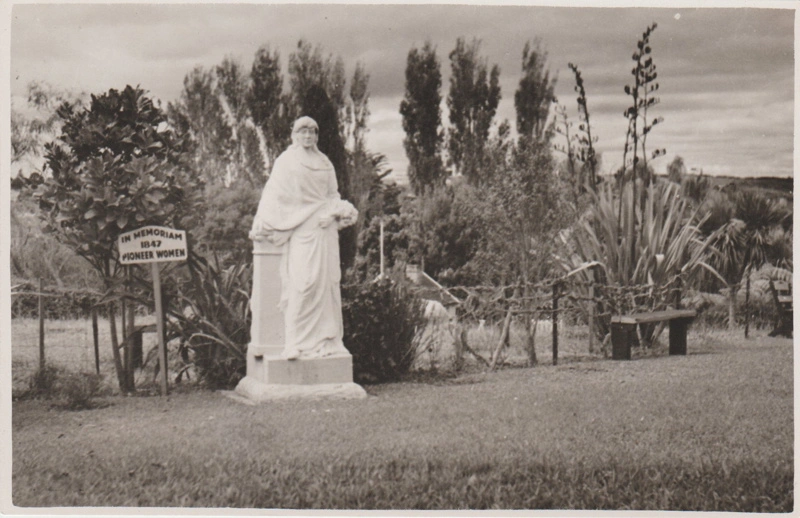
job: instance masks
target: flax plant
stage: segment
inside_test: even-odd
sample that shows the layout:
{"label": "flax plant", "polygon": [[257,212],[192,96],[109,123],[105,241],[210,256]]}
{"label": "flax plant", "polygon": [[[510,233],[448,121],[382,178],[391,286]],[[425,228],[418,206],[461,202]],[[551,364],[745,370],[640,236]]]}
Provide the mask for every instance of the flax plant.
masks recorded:
{"label": "flax plant", "polygon": [[[642,212],[623,211],[619,226],[617,220],[619,204],[632,207],[632,191],[626,191],[621,200],[613,195],[612,187],[605,185],[594,194],[591,208],[577,224],[565,243],[572,254],[562,261],[562,266],[570,272],[590,263],[598,265],[596,275],[587,267],[575,273],[575,287],[581,308],[587,315],[591,314],[588,287],[591,282],[596,282],[595,302],[600,323],[598,330],[602,339],[607,334],[611,315],[640,310],[657,310],[675,306],[678,287],[683,280],[689,280],[699,267],[710,268],[704,261],[708,240],[703,238],[695,221],[695,215],[687,200],[681,197],[678,186],[667,181],[650,185]],[[631,228],[640,228],[640,232],[631,232]]]}

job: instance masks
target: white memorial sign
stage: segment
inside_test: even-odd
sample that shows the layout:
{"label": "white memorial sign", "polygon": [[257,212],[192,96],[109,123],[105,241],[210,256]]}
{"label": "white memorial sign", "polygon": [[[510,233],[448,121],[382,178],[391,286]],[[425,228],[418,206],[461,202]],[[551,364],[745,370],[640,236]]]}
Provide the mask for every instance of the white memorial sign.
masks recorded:
{"label": "white memorial sign", "polygon": [[152,263],[152,269],[159,349],[159,355],[161,386],[162,395],[166,396],[168,391],[166,345],[164,341],[164,321],[162,304],[160,274],[159,263],[167,261],[182,261],[187,259],[187,243],[185,231],[156,226],[146,226],[120,235],[118,239],[118,248],[120,263],[126,265],[144,263]]}
{"label": "white memorial sign", "polygon": [[146,226],[120,235],[118,239],[118,248],[121,265],[169,261],[181,261],[187,259],[187,244],[185,231],[156,226]]}

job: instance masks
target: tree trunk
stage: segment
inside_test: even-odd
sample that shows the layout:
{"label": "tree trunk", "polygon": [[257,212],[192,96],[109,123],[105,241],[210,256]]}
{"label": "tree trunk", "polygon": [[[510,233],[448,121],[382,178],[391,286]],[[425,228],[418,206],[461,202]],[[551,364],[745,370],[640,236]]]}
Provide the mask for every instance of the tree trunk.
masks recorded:
{"label": "tree trunk", "polygon": [[123,394],[128,392],[127,380],[120,353],[116,326],[115,303],[113,301],[108,303],[107,310],[110,326],[112,352],[120,390]]}
{"label": "tree trunk", "polygon": [[538,360],[535,348],[535,337],[538,324],[538,315],[536,315],[536,323],[532,325],[530,315],[525,314],[526,321],[527,343],[529,366],[534,366],[538,365]]}
{"label": "tree trunk", "polygon": [[524,278],[523,295],[523,309],[524,327],[526,335],[526,346],[528,357],[528,362],[529,366],[533,366],[538,365],[535,348],[535,327],[532,331],[531,318],[532,313],[528,311],[532,309],[533,303],[530,297],[530,290],[527,277],[527,274]]}
{"label": "tree trunk", "polygon": [[738,291],[734,285],[729,285],[728,316],[728,329],[731,331],[735,330],[736,324],[736,311],[735,307],[736,303],[736,296]]}

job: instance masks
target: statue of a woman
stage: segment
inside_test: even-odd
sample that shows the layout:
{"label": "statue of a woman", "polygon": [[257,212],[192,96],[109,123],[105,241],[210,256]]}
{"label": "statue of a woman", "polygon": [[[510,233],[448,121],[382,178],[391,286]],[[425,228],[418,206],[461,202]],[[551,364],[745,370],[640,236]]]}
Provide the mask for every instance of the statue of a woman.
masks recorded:
{"label": "statue of a woman", "polygon": [[313,358],[349,354],[342,341],[343,331],[340,285],[341,278],[338,230],[355,222],[357,211],[349,202],[342,200],[338,191],[334,168],[329,159],[317,148],[318,124],[309,117],[301,117],[293,125],[291,146],[276,159],[270,177],[265,186],[250,234],[252,240],[266,239],[283,249],[280,270],[282,284],[280,306],[285,322],[285,346],[283,354],[284,359]]}

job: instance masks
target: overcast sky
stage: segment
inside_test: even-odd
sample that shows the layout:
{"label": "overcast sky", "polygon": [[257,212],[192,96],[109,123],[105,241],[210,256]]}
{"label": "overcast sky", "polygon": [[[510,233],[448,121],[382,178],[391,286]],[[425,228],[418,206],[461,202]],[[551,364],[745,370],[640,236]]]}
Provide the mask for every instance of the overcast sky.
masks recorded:
{"label": "overcast sky", "polygon": [[[659,75],[661,103],[650,112],[665,119],[649,136],[648,149],[666,148],[667,155],[653,163],[659,173],[678,154],[688,166],[712,174],[740,176],[793,176],[794,88],[794,9],[715,8],[625,8],[458,5],[330,5],[137,4],[19,5],[13,6],[11,26],[11,93],[19,103],[29,82],[42,79],[60,88],[98,93],[130,84],[142,87],[165,104],[179,97],[184,76],[195,66],[212,67],[231,55],[249,69],[258,46],[280,49],[283,67],[301,37],[344,59],[348,79],[357,61],[363,61],[371,78],[369,149],[386,154],[393,169],[401,176],[406,168],[399,104],[404,93],[405,67],[408,50],[429,40],[436,46],[443,73],[442,98],[446,98],[449,87],[449,54],[459,36],[482,39],[482,54],[501,69],[502,99],[497,119],[514,121],[513,98],[519,79],[524,42],[538,38],[549,54],[548,65],[558,75],[557,94],[573,119],[577,118],[573,75],[566,65],[572,61],[581,69],[588,95],[589,107],[605,173],[620,166],[626,127],[623,111],[630,102],[622,87],[631,82],[632,52],[649,23],[658,22],[651,43]],[[792,6],[790,2],[777,2],[771,6]]]}

